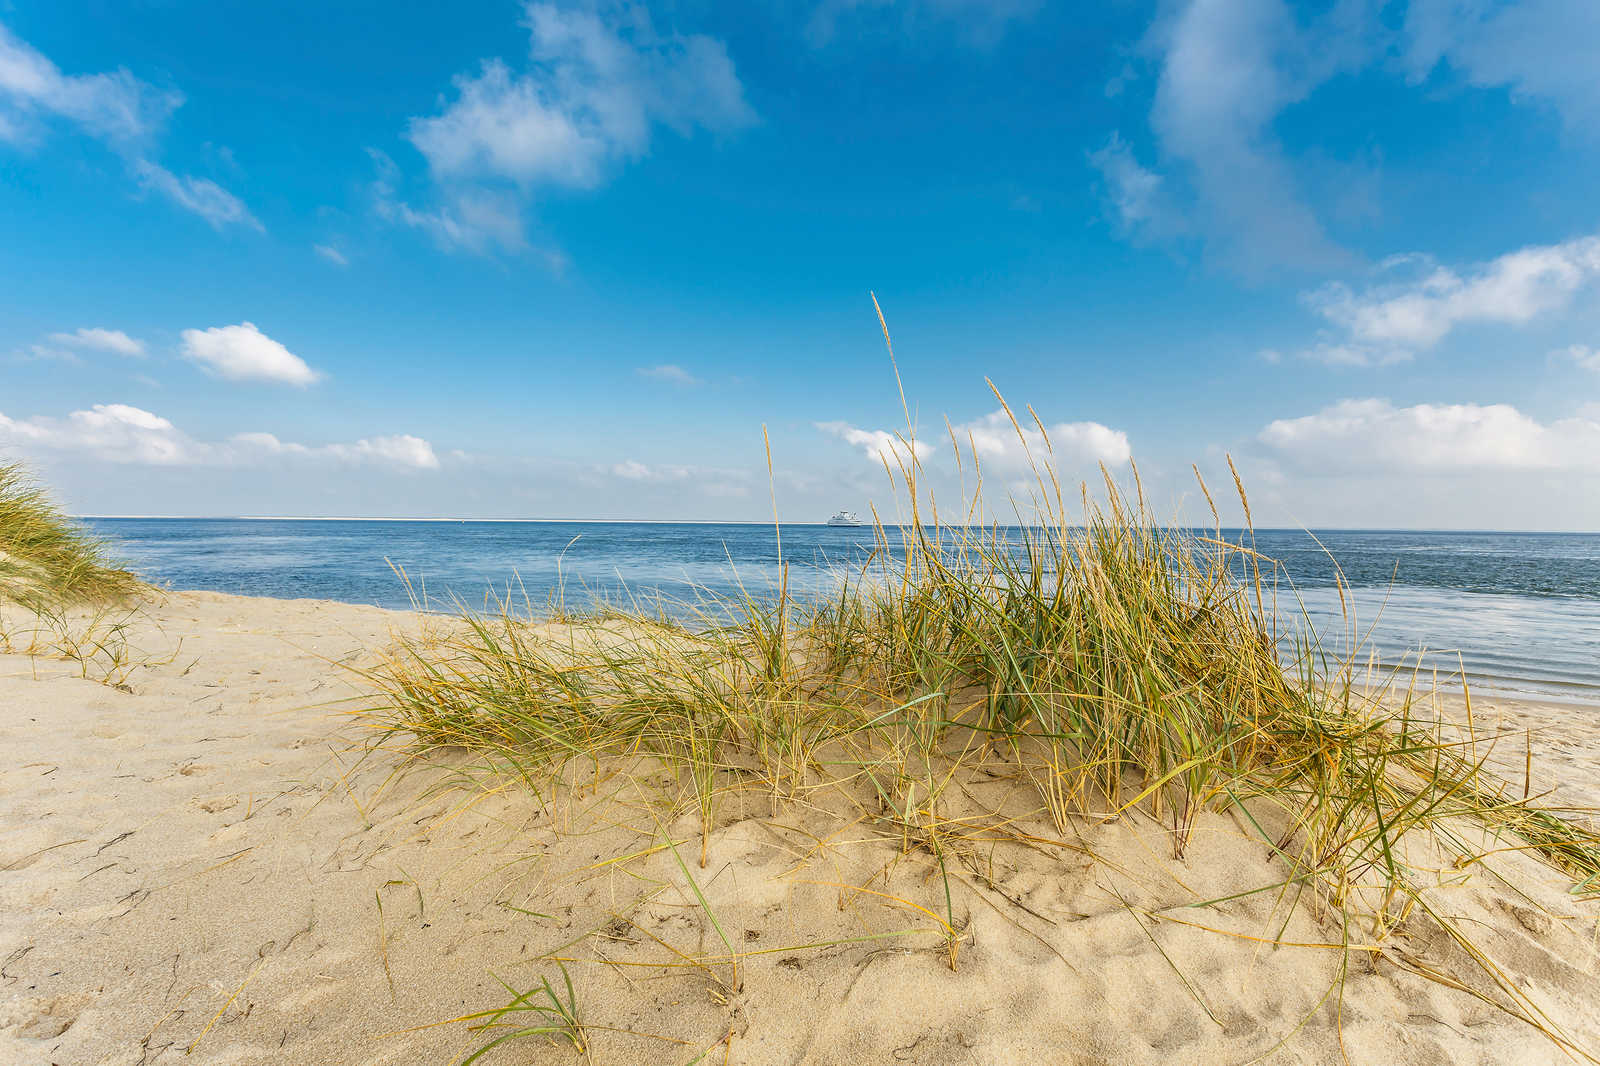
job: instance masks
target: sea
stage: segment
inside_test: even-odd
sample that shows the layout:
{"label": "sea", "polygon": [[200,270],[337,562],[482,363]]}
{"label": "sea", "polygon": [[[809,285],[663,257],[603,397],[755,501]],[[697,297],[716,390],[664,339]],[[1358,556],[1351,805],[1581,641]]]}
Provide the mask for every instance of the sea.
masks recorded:
{"label": "sea", "polygon": [[[573,608],[603,602],[687,611],[729,596],[767,596],[777,584],[780,542],[792,596],[818,596],[838,588],[841,573],[860,566],[875,548],[872,528],[759,524],[226,519],[93,518],[85,520],[148,580],[171,588],[273,597],[326,599],[396,608],[449,609],[457,603],[480,609],[500,598],[534,614],[558,600]],[[1221,534],[1281,563],[1275,592],[1280,616],[1304,620],[1333,654],[1356,653],[1382,670],[1419,670],[1451,687],[1467,679],[1475,696],[1483,693],[1600,706],[1600,534],[1346,530],[1223,530]]]}

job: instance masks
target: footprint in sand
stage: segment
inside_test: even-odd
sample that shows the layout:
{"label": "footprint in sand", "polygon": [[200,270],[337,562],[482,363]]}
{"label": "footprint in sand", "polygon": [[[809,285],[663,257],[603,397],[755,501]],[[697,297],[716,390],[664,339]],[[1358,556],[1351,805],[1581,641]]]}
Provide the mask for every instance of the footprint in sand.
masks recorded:
{"label": "footprint in sand", "polygon": [[17,1035],[34,1040],[49,1040],[62,1035],[75,1023],[89,997],[58,996],[50,998],[32,997],[14,1002],[12,1009],[0,1016],[0,1028],[16,1027]]}

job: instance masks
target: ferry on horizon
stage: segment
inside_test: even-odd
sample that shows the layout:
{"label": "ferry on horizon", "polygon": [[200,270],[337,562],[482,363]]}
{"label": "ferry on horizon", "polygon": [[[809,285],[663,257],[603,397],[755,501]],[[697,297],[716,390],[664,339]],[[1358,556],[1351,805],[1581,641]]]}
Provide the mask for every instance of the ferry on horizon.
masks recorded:
{"label": "ferry on horizon", "polygon": [[855,513],[850,511],[840,510],[827,520],[826,525],[838,527],[854,527],[862,525]]}

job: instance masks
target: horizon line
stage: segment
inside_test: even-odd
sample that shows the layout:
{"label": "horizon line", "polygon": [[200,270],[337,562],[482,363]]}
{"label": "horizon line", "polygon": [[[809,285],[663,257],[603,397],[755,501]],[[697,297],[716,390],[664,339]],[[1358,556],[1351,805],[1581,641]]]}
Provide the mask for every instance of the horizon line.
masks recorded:
{"label": "horizon line", "polygon": [[[599,524],[624,525],[727,525],[772,526],[772,520],[702,519],[525,518],[317,516],[79,514],[70,516],[77,520],[323,522],[362,523]],[[1291,532],[1479,533],[1600,536],[1600,530],[1563,529],[1519,529],[1484,527],[1404,527],[1319,525],[1277,526],[1255,526],[1256,531]],[[826,521],[806,521],[784,520],[779,525],[871,529],[873,523],[862,523],[856,526],[829,526]],[[1163,526],[1162,528],[1201,529],[1218,528],[1212,525]],[[1249,525],[1222,525],[1221,529],[1249,531]],[[1008,527],[1025,528],[1017,523],[999,523]],[[883,522],[885,527],[900,526],[904,523]],[[996,523],[978,525],[984,529]],[[975,523],[960,523],[971,527]]]}

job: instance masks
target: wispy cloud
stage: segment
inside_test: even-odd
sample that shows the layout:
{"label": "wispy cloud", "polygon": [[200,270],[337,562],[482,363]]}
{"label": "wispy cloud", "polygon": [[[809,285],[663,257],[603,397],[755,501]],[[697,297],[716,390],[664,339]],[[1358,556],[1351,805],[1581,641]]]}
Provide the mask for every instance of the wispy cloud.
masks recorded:
{"label": "wispy cloud", "polygon": [[1509,88],[1513,99],[1552,103],[1571,124],[1592,127],[1600,124],[1600,77],[1596,76],[1595,56],[1600,50],[1600,6],[1589,0],[1523,0],[1514,4],[1463,3],[1459,0],[1410,0],[1404,23],[1406,42],[1404,59],[1413,78],[1420,80],[1443,65],[1458,73],[1471,85],[1481,88]]}
{"label": "wispy cloud", "polygon": [[53,62],[0,24],[0,114],[6,121],[0,128],[11,141],[40,136],[40,122],[50,118],[68,119],[93,136],[117,144],[136,144],[148,141],[158,133],[169,116],[184,102],[182,94],[174,90],[160,90],[140,80],[124,69],[108,73],[65,76]]}
{"label": "wispy cloud", "polygon": [[321,258],[337,266],[344,267],[350,265],[347,256],[336,247],[328,244],[313,244],[313,252]]}
{"label": "wispy cloud", "polygon": [[126,404],[98,404],[88,409],[73,411],[64,418],[41,416],[14,420],[0,412],[0,442],[32,449],[81,454],[107,463],[164,466],[262,465],[285,460],[381,465],[398,469],[435,470],[441,463],[428,440],[409,435],[377,436],[346,443],[308,445],[283,441],[269,432],[244,433],[213,443],[194,439],[163,416]]}
{"label": "wispy cloud", "polygon": [[1119,133],[1113,133],[1105,145],[1088,155],[1089,164],[1100,174],[1112,220],[1123,234],[1139,241],[1164,241],[1188,233],[1189,223],[1175,202],[1167,178],[1139,163],[1132,149]]}
{"label": "wispy cloud", "polygon": [[663,364],[654,366],[638,368],[636,372],[641,376],[682,386],[696,385],[702,383],[699,379],[684,368],[675,364]]}
{"label": "wispy cloud", "polygon": [[1552,354],[1557,357],[1571,362],[1580,368],[1591,372],[1600,373],[1600,348],[1575,344]]}
{"label": "wispy cloud", "polygon": [[630,459],[610,466],[609,471],[613,476],[636,481],[682,481],[695,476],[694,468],[685,465],[665,464],[650,465]]}
{"label": "wispy cloud", "polygon": [[686,136],[698,129],[727,134],[756,121],[723,42],[706,35],[659,32],[645,7],[617,3],[569,4],[534,2],[524,6],[524,23],[530,34],[530,65],[520,74],[499,58],[485,61],[477,72],[458,76],[439,113],[411,119],[406,136],[425,158],[437,187],[436,204],[417,208],[398,197],[393,173],[378,192],[382,216],[428,232],[445,248],[479,252],[525,248],[523,206],[540,187],[583,189],[598,186],[623,164],[646,156],[658,126]]}
{"label": "wispy cloud", "polygon": [[237,381],[265,381],[304,387],[319,381],[322,376],[283,345],[264,334],[250,321],[236,325],[203,329],[189,329],[182,332],[182,354],[215,376]]}
{"label": "wispy cloud", "polygon": [[[1155,61],[1156,84],[1148,121],[1159,154],[1155,163],[1141,163],[1118,133],[1089,159],[1106,185],[1108,211],[1127,237],[1139,241],[1193,240],[1213,259],[1238,272],[1256,277],[1283,268],[1316,271],[1348,266],[1357,259],[1329,236],[1290,158],[1273,131],[1280,115],[1338,74],[1360,69],[1386,52],[1386,32],[1378,18],[1379,0],[1338,0],[1304,21],[1285,0],[1175,0],[1162,6],[1140,49]],[[1127,64],[1107,89],[1121,95],[1136,75]]]}
{"label": "wispy cloud", "polygon": [[1335,342],[1325,340],[1313,344],[1297,352],[1300,358],[1331,367],[1361,368],[1383,366],[1412,361],[1413,354],[1410,350],[1389,346],[1376,347],[1359,344]]}
{"label": "wispy cloud", "polygon": [[642,488],[646,486],[677,486],[675,492],[692,491],[701,495],[717,498],[734,498],[747,496],[749,492],[749,474],[745,471],[727,468],[665,463],[645,463],[635,459],[629,459],[609,466],[604,472],[611,476],[635,483]]}
{"label": "wispy cloud", "polygon": [[[1117,137],[1091,159],[1107,184],[1109,211],[1133,239],[1172,237],[1149,219],[1169,218],[1143,207],[1158,190],[1189,224],[1178,234],[1199,240],[1210,253],[1241,272],[1258,275],[1280,268],[1320,271],[1346,268],[1357,258],[1330,236],[1324,222],[1342,209],[1372,212],[1371,174],[1360,183],[1368,188],[1352,199],[1345,190],[1324,190],[1321,198],[1273,132],[1282,114],[1336,77],[1394,62],[1416,83],[1432,78],[1432,91],[1447,87],[1451,75],[1473,87],[1503,89],[1516,101],[1553,106],[1571,125],[1600,130],[1600,84],[1593,57],[1600,48],[1600,6],[1588,0],[1524,0],[1508,3],[1455,0],[1411,0],[1403,5],[1373,0],[1337,0],[1309,7],[1280,0],[1172,0],[1159,8],[1141,47],[1158,71],[1149,121],[1160,155],[1154,163],[1139,163]],[[1133,73],[1126,67],[1112,82],[1120,93]],[[1330,173],[1330,160],[1320,160],[1318,171]]]}
{"label": "wispy cloud", "polygon": [[134,162],[133,170],[143,188],[162,194],[180,206],[198,215],[219,230],[229,225],[240,225],[261,232],[265,230],[240,199],[210,179],[177,175],[157,164],[142,159]]}
{"label": "wispy cloud", "polygon": [[1165,155],[1183,168],[1195,194],[1194,215],[1207,244],[1234,267],[1253,274],[1279,267],[1320,269],[1349,263],[1353,258],[1330,240],[1318,218],[1303,198],[1292,169],[1271,129],[1278,115],[1336,73],[1359,66],[1373,53],[1367,40],[1371,3],[1345,0],[1303,27],[1283,0],[1238,3],[1231,0],[1188,0],[1155,36],[1162,59],[1150,120]]}
{"label": "wispy cloud", "polygon": [[145,342],[131,337],[123,331],[94,327],[78,329],[70,333],[60,332],[49,335],[48,339],[51,343],[75,349],[107,352],[127,357],[143,357],[146,352]]}
{"label": "wispy cloud", "polygon": [[176,175],[151,159],[151,149],[169,118],[184,102],[181,92],[156,88],[123,69],[108,73],[65,75],[53,62],[0,24],[0,140],[26,145],[39,141],[49,120],[67,121],[108,146],[122,158],[139,187],[159,194],[218,228],[234,223],[258,230],[262,227],[241,201],[210,179]]}
{"label": "wispy cloud", "polygon": [[488,254],[497,250],[509,253],[522,252],[530,246],[524,232],[522,198],[510,191],[469,186],[444,189],[436,193],[434,207],[415,208],[400,193],[401,171],[389,156],[374,149],[368,149],[378,172],[373,187],[375,210],[381,219],[424,232],[440,247],[448,251],[463,251],[475,254]]}

